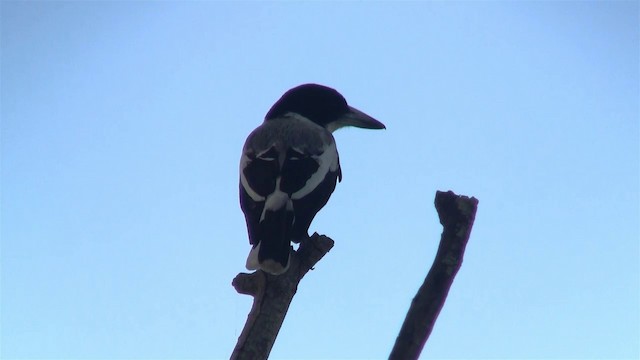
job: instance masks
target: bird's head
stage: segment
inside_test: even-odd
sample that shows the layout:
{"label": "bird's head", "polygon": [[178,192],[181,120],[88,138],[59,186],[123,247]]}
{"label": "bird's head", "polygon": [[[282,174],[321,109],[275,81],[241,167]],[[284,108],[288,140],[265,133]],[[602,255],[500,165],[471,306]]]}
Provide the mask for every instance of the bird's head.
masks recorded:
{"label": "bird's head", "polygon": [[265,117],[266,121],[283,116],[288,113],[296,113],[310,120],[332,132],[339,128],[347,126],[351,126],[370,129],[385,129],[385,125],[363,112],[348,105],[344,97],[337,91],[328,87],[316,84],[303,84],[287,91],[271,108]]}

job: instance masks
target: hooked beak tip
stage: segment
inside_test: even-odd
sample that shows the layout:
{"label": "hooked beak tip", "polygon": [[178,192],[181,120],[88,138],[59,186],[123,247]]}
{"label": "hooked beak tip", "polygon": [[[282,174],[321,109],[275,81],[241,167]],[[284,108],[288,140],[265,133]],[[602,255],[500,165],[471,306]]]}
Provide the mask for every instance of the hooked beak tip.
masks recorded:
{"label": "hooked beak tip", "polygon": [[348,117],[350,121],[351,120],[349,125],[358,127],[362,128],[373,129],[386,129],[386,126],[381,122],[361,111],[355,108],[350,107],[350,112]]}

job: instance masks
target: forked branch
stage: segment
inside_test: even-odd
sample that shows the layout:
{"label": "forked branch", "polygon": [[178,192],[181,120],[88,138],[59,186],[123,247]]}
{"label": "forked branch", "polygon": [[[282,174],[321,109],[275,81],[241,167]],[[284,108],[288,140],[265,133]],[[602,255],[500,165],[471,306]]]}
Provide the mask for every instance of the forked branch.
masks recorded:
{"label": "forked branch", "polygon": [[300,246],[297,251],[292,251],[291,263],[289,269],[283,274],[277,276],[268,274],[259,270],[251,274],[241,273],[236,276],[232,283],[238,293],[254,296],[253,306],[230,359],[244,360],[267,359],[283,322],[290,304],[297,290],[298,284],[304,276],[334,245],[333,240],[325,236],[315,233],[308,240],[301,242]]}
{"label": "forked branch", "polygon": [[[443,306],[454,278],[462,263],[465,248],[468,241],[474,221],[478,203],[478,199],[455,195],[452,191],[443,192],[437,191],[435,201],[435,205],[443,230],[438,250],[432,266],[425,280],[413,300],[389,359],[417,359],[432,330],[438,315]],[[309,240],[302,242],[298,250],[293,252],[289,270],[284,274],[276,276],[259,271],[250,274],[240,273],[234,279],[232,284],[239,293],[250,295],[254,297],[253,305],[244,328],[230,359],[267,359],[283,322],[299,283],[304,276],[333,246],[334,242],[329,238],[316,233]]]}

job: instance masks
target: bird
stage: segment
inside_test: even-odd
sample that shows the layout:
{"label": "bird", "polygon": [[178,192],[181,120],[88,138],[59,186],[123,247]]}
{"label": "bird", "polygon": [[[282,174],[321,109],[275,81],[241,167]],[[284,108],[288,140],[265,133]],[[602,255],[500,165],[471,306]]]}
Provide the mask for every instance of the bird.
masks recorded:
{"label": "bird", "polygon": [[308,229],[316,214],[326,205],[338,182],[343,180],[336,143],[332,133],[342,127],[350,126],[368,129],[386,129],[384,124],[363,112],[349,105],[343,96],[333,88],[308,82],[286,91],[272,106],[267,113],[262,124],[249,134],[243,147],[240,163],[240,205],[245,217],[251,249],[246,262],[247,270],[260,270],[275,275],[280,275],[287,271],[290,264],[291,242],[298,243],[309,238]]}

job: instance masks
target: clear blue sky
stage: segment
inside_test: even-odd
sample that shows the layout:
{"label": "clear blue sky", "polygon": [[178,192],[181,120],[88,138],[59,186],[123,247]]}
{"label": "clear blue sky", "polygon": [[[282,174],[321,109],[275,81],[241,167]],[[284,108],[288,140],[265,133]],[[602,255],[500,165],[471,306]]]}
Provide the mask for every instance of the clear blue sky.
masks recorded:
{"label": "clear blue sky", "polygon": [[479,210],[465,260],[422,358],[639,358],[639,346],[639,2],[120,2],[1,2],[2,217],[1,222],[1,358],[6,359],[146,359],[229,358],[250,307],[252,298],[237,294],[229,283],[243,268],[249,248],[243,217],[238,204],[238,164],[244,139],[284,91],[301,83],[316,82],[339,89],[351,104],[385,122],[387,131],[341,130],[335,134],[345,178],[310,229],[332,236],[337,245],[301,283],[272,353],[273,359],[387,358],[411,300],[434,258],[441,229],[432,205],[435,190],[450,190],[479,198]]}

